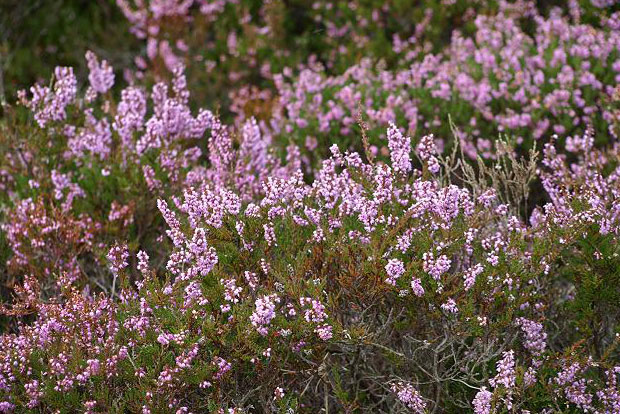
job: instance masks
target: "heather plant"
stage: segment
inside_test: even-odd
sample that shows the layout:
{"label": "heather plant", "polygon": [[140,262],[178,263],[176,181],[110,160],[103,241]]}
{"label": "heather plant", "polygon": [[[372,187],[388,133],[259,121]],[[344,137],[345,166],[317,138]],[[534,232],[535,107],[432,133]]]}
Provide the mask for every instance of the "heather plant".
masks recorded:
{"label": "heather plant", "polygon": [[[594,138],[588,134],[566,146],[566,151],[577,155],[578,161],[569,164],[564,155],[558,155],[553,144],[546,144],[543,162],[545,169],[540,175],[544,186],[552,201],[530,216],[532,224],[536,229],[536,237],[541,238],[553,234],[560,248],[557,255],[557,278],[549,281],[547,299],[534,305],[545,318],[544,324],[522,319],[516,320],[523,332],[524,342],[522,346],[529,351],[531,357],[520,366],[512,353],[506,354],[497,365],[497,375],[489,381],[490,388],[481,390],[476,397],[477,412],[488,413],[503,407],[510,410],[515,402],[513,395],[520,393],[531,401],[520,401],[518,406],[532,410],[539,406],[554,407],[551,412],[616,412],[620,406],[617,398],[618,318],[617,299],[620,292],[616,289],[618,245],[615,226],[608,227],[608,223],[617,222],[618,209],[617,192],[618,146],[601,152],[593,148]],[[559,388],[548,394],[540,391],[546,384]],[[538,220],[545,216],[552,219],[545,224]]]}
{"label": "heather plant", "polygon": [[[34,85],[29,95],[21,93],[21,103],[32,111],[32,118],[11,107],[12,120],[4,130],[2,180],[5,210],[2,228],[11,256],[8,261],[6,282],[11,286],[15,278],[28,274],[39,279],[45,296],[69,281],[113,294],[114,279],[104,264],[108,248],[119,239],[124,240],[133,248],[146,250],[160,267],[165,255],[161,241],[164,223],[157,210],[157,198],[177,195],[188,185],[206,180],[235,186],[246,199],[261,191],[260,185],[269,170],[275,176],[287,175],[287,170],[269,147],[270,137],[262,134],[257,121],[249,120],[237,134],[219,121],[210,111],[202,109],[194,116],[188,106],[189,96],[182,68],[177,68],[171,87],[164,83],[155,84],[150,93],[138,86],[130,86],[122,90],[118,101],[111,90],[115,79],[113,69],[89,51],[86,56],[90,70],[88,87],[82,93],[78,89],[78,81],[71,68],[57,68],[51,86]],[[294,169],[296,152],[292,146],[288,158]]]}
{"label": "heather plant", "polygon": [[[229,1],[147,1],[105,0],[95,5],[74,0],[51,4],[38,4],[36,8],[13,0],[3,3],[0,24],[0,101],[9,102],[17,90],[38,80],[52,69],[45,62],[58,62],[75,67],[81,76],[87,69],[81,64],[84,49],[94,48],[130,76],[162,79],[181,62],[186,64],[194,95],[200,99],[217,97],[226,109],[232,99],[235,112],[237,104],[248,100],[260,102],[274,98],[271,91],[263,87],[270,85],[271,73],[280,72],[285,66],[294,67],[311,59],[328,60],[343,68],[357,61],[361,53],[382,55],[390,49],[384,47],[395,33],[405,37],[413,34],[416,21],[429,17],[440,36],[439,27],[460,26],[459,14],[468,7],[464,1],[459,5],[445,4],[435,1],[426,1],[420,4],[397,4],[387,7],[380,3],[287,2]],[[353,32],[356,41],[337,48],[333,41],[341,42],[347,32]],[[354,33],[363,27],[351,25],[360,20],[367,21],[359,34]],[[393,19],[397,15],[406,15],[407,19]],[[22,32],[38,32],[24,37]]]}
{"label": "heather plant", "polygon": [[[180,197],[160,198],[156,204],[166,224],[171,248],[163,273],[153,269],[148,253],[128,249],[121,241],[106,255],[119,287],[118,302],[107,296],[83,295],[69,279],[52,300],[42,300],[36,279],[28,278],[18,289],[13,309],[33,309],[37,315],[33,324],[19,324],[17,333],[2,336],[2,386],[5,411],[41,410],[163,412],[279,411],[314,412],[318,409],[347,412],[411,412],[472,410],[483,413],[558,407],[612,413],[617,407],[617,339],[613,334],[592,342],[585,331],[566,336],[559,311],[575,302],[575,295],[557,295],[569,287],[587,297],[590,286],[577,278],[563,276],[562,268],[580,272],[583,241],[617,233],[620,223],[617,208],[617,147],[601,153],[593,148],[591,134],[572,144],[579,160],[571,168],[551,143],[546,146],[540,178],[552,201],[525,223],[515,215],[515,207],[501,202],[505,192],[483,178],[474,185],[452,185],[464,175],[463,158],[442,156],[429,138],[414,146],[422,168],[412,165],[412,142],[393,125],[388,133],[389,162],[379,162],[370,154],[343,152],[335,145],[310,184],[304,183],[300,170],[274,168],[261,183],[262,190],[246,194],[228,173],[236,157],[228,150],[229,135],[215,133],[209,145],[213,176],[189,184]],[[611,331],[617,332],[617,318],[607,313]],[[133,270],[142,275],[132,284],[128,275]],[[610,249],[617,249],[617,238],[609,238]],[[254,146],[251,155],[261,154],[263,146]],[[135,256],[135,270],[128,263]]]}
{"label": "heather plant", "polygon": [[397,65],[399,55],[408,43],[418,42],[427,51],[436,51],[442,48],[455,28],[462,28],[467,34],[471,31],[476,13],[491,13],[498,8],[498,1],[449,1],[427,0],[413,4],[409,2],[354,1],[280,1],[260,2],[249,0],[169,1],[171,2],[118,0],[117,4],[131,25],[131,32],[145,44],[145,54],[135,56],[135,70],[126,73],[131,77],[161,78],[172,72],[179,63],[187,65],[190,87],[199,99],[216,99],[224,111],[240,115],[269,116],[277,96],[274,92],[273,75],[286,71],[294,71],[316,62],[322,62],[330,73],[339,74],[359,62],[362,57],[369,56]]}
{"label": "heather plant", "polygon": [[[373,151],[379,152],[383,133],[389,122],[407,125],[408,133],[418,136],[433,133],[444,142],[451,137],[448,120],[449,115],[460,130],[458,138],[466,154],[475,159],[479,154],[486,158],[494,157],[494,142],[498,134],[508,134],[524,148],[531,148],[534,142],[556,133],[564,140],[580,136],[590,127],[601,144],[618,135],[618,114],[619,42],[616,12],[601,18],[602,25],[584,23],[581,19],[582,8],[572,1],[570,14],[554,7],[547,18],[529,3],[529,7],[504,4],[496,14],[476,16],[474,33],[469,37],[455,30],[448,46],[437,53],[430,53],[414,38],[409,42],[394,42],[393,49],[401,53],[403,62],[394,70],[367,57],[341,74],[332,74],[318,63],[298,73],[286,72],[275,77],[282,112],[277,117],[281,120],[282,136],[294,139],[310,153],[325,155],[331,136],[350,137],[341,143],[360,150],[356,125],[360,117],[366,121]],[[529,27],[521,23],[524,19],[532,23]]]}
{"label": "heather plant", "polygon": [[618,9],[612,0],[573,1],[555,8],[553,2],[464,1],[385,2],[116,1],[144,46],[146,59],[135,57],[136,70],[115,71],[105,54],[85,52],[85,76],[69,67],[57,67],[50,79],[19,93],[17,106],[4,103],[0,131],[0,413],[110,413],[462,413],[620,413],[620,257],[620,147],[618,143]]}
{"label": "heather plant", "polygon": [[[115,81],[113,71],[105,61],[99,62],[91,52],[87,56],[90,68],[89,86],[83,97],[78,91],[78,81],[70,68],[57,68],[51,87],[36,85],[31,90],[32,98],[27,98],[25,92],[21,97],[22,101],[33,113],[36,127],[28,125],[32,120],[24,121],[25,125],[16,121],[9,133],[15,138],[27,131],[34,132],[28,139],[7,140],[4,170],[10,179],[5,185],[10,209],[3,227],[10,245],[15,254],[10,263],[10,267],[22,272],[24,266],[36,265],[29,271],[36,277],[57,278],[61,280],[83,278],[85,272],[90,273],[90,280],[106,286],[107,271],[99,275],[92,274],[89,264],[99,260],[106,244],[111,242],[118,236],[137,232],[137,239],[148,236],[141,227],[146,226],[155,218],[149,211],[155,209],[154,200],[149,204],[149,185],[159,182],[152,167],[161,169],[158,163],[146,163],[144,171],[152,175],[145,174],[137,161],[136,144],[134,134],[145,129],[146,94],[138,88],[126,88],[117,107],[112,107],[110,89]],[[165,181],[173,189],[175,180]],[[134,222],[134,212],[139,220]],[[126,151],[130,145],[133,151]]]}
{"label": "heather plant", "polygon": [[[168,78],[180,62],[186,64],[189,83],[197,102],[216,100],[222,107],[224,116],[229,112],[268,116],[275,98],[273,76],[289,68],[296,72],[311,62],[321,62],[331,75],[339,75],[365,57],[385,61],[390,69],[402,68],[403,56],[410,53],[412,42],[420,45],[425,53],[438,53],[448,44],[454,31],[458,30],[467,38],[476,32],[474,21],[478,15],[493,15],[505,8],[523,10],[534,7],[526,1],[501,1],[425,0],[420,2],[342,1],[272,1],[268,2],[219,0],[165,1],[106,0],[93,5],[73,0],[35,7],[11,0],[3,6],[0,23],[0,101],[9,102],[16,91],[32,83],[51,70],[46,61],[74,67],[81,77],[88,70],[82,63],[82,54],[91,47],[122,71],[127,78],[146,78],[154,82]],[[614,2],[582,0],[568,3],[544,0],[536,2],[535,8],[545,16],[552,7],[559,6],[577,16],[583,23],[597,27],[614,21]],[[526,20],[519,23],[529,33],[531,24]],[[22,36],[26,33],[36,32],[35,36]]]}

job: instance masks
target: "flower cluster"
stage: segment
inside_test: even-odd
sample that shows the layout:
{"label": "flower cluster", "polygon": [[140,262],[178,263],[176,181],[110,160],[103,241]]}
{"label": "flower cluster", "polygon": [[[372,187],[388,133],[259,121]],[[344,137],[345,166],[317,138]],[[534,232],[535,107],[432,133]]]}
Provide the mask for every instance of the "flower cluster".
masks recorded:
{"label": "flower cluster", "polygon": [[[287,137],[294,136],[301,147],[309,135],[323,143],[335,134],[355,136],[357,119],[362,116],[370,126],[373,147],[378,150],[383,129],[395,123],[407,126],[410,134],[421,136],[435,132],[442,143],[452,136],[452,128],[447,119],[449,115],[459,131],[457,137],[469,157],[495,158],[493,140],[501,133],[509,134],[526,147],[555,133],[567,139],[577,137],[589,128],[594,128],[598,136],[617,137],[619,132],[616,85],[620,77],[620,38],[617,30],[609,26],[598,27],[581,21],[578,14],[581,8],[574,0],[568,10],[554,9],[545,17],[529,1],[520,6],[504,2],[496,14],[475,16],[473,33],[469,35],[457,30],[452,33],[451,43],[438,53],[429,53],[414,36],[406,42],[395,36],[392,48],[403,58],[393,69],[366,59],[339,74],[318,64],[310,65],[295,76],[285,72],[274,77],[282,108],[282,124]],[[391,150],[398,136],[391,126],[387,132]],[[428,154],[429,169],[434,172],[439,171],[434,158]],[[524,19],[532,23],[527,30],[521,23]],[[427,148],[430,137],[422,139],[421,145]],[[356,148],[362,147],[352,139],[346,141]],[[394,168],[403,168],[393,160]]]}
{"label": "flower cluster", "polygon": [[[423,0],[423,8],[403,2],[364,1],[258,2],[251,0],[117,0],[136,37],[144,41],[146,59],[136,56],[134,70],[124,67],[126,88],[109,62],[87,51],[84,89],[71,68],[57,67],[51,82],[20,93],[20,106],[4,105],[0,129],[0,413],[52,412],[229,413],[272,412],[460,412],[489,413],[619,412],[620,353],[620,147],[617,143],[620,15],[612,1],[571,0],[566,7],[537,6],[531,1]],[[449,40],[440,30],[455,23]],[[199,86],[219,79],[208,92]],[[300,35],[288,36],[291,21]]]}

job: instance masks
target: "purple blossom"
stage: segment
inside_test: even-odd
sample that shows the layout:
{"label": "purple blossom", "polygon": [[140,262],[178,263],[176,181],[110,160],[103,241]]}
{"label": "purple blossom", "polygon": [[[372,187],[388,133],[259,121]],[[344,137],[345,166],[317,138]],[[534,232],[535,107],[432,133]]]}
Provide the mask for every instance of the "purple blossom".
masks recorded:
{"label": "purple blossom", "polygon": [[108,251],[107,257],[111,271],[116,276],[118,275],[119,271],[127,267],[128,265],[127,259],[129,258],[129,254],[128,250],[127,245],[115,245]]}
{"label": "purple blossom", "polygon": [[544,332],[544,328],[542,324],[525,318],[517,318],[516,323],[522,330],[525,335],[525,339],[524,346],[535,355],[540,355],[545,351],[547,334]]}
{"label": "purple blossom", "polygon": [[423,161],[427,163],[428,168],[431,173],[436,174],[440,171],[440,166],[438,160],[435,156],[437,153],[437,149],[435,144],[433,135],[431,134],[422,138],[416,149],[419,157]]}
{"label": "purple blossom", "polygon": [[86,51],[86,58],[89,70],[89,74],[88,78],[92,89],[96,92],[102,94],[106,93],[114,85],[114,73],[112,68],[106,60],[99,61],[96,55],[90,51]]}
{"label": "purple blossom", "polygon": [[412,385],[408,383],[399,382],[392,385],[391,388],[392,392],[395,393],[399,401],[403,404],[409,409],[415,413],[422,414],[426,413],[426,408],[427,404],[416,389]]}
{"label": "purple blossom", "polygon": [[425,292],[421,284],[421,280],[417,278],[412,278],[411,284],[411,288],[414,294],[419,297],[423,296]]}
{"label": "purple blossom", "polygon": [[25,97],[25,93],[21,93],[22,97],[21,101],[34,112],[34,117],[40,127],[43,128],[51,121],[61,121],[65,120],[67,115],[66,108],[75,101],[77,93],[77,81],[72,68],[66,67],[56,67],[54,72],[55,78],[52,88],[36,85],[30,88],[33,96],[29,102]]}
{"label": "purple blossom", "polygon": [[412,168],[410,157],[411,145],[411,139],[402,135],[398,128],[394,124],[390,122],[387,132],[388,143],[388,147],[390,151],[391,163],[392,167],[396,173],[406,174],[410,172]]}
{"label": "purple blossom", "polygon": [[471,289],[474,285],[477,277],[484,271],[484,267],[480,264],[477,264],[467,270],[463,276],[464,280],[464,287],[466,291]]}
{"label": "purple blossom", "polygon": [[423,267],[424,271],[430,274],[435,280],[439,281],[442,275],[447,272],[450,268],[452,262],[446,255],[442,255],[435,259],[432,252],[428,252],[423,254]]}
{"label": "purple blossom", "polygon": [[405,270],[403,262],[397,259],[390,259],[386,265],[385,269],[389,277],[386,279],[386,283],[391,284],[389,285],[395,286],[397,280],[404,274]]}
{"label": "purple blossom", "polygon": [[484,387],[483,386],[479,392],[476,395],[472,403],[474,410],[475,414],[491,414],[491,401],[493,394]]}
{"label": "purple blossom", "polygon": [[229,362],[224,359],[220,357],[215,357],[213,361],[214,365],[217,367],[217,371],[214,377],[217,380],[221,379],[227,372],[231,370],[232,366]]}
{"label": "purple blossom", "polygon": [[454,314],[458,313],[458,308],[455,301],[451,298],[449,298],[446,302],[441,305],[441,309],[448,313],[450,313]]}
{"label": "purple blossom", "polygon": [[273,294],[256,299],[255,304],[255,309],[250,317],[250,321],[260,335],[266,336],[268,332],[268,327],[276,315],[275,310],[276,305],[280,300],[277,295]]}
{"label": "purple blossom", "polygon": [[494,387],[503,386],[508,390],[512,390],[515,386],[516,377],[515,366],[514,351],[510,350],[502,353],[503,358],[497,362],[497,373],[495,377],[490,380],[490,384]]}
{"label": "purple blossom", "polygon": [[332,326],[328,325],[323,325],[316,328],[315,331],[319,337],[321,339],[325,341],[331,339],[333,335],[332,330]]}

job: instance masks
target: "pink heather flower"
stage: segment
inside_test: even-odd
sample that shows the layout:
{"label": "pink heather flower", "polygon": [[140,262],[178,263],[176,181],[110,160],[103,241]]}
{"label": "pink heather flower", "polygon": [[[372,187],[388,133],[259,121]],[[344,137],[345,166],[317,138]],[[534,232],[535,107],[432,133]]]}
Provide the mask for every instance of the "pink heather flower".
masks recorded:
{"label": "pink heather flower", "polygon": [[480,264],[476,264],[476,265],[468,269],[463,276],[464,280],[464,287],[466,291],[470,290],[475,284],[476,278],[478,276],[484,271],[484,267]]}
{"label": "pink heather flower", "polygon": [[112,272],[116,277],[119,271],[127,267],[128,265],[127,259],[129,258],[129,254],[128,250],[127,245],[116,245],[112,247],[108,253],[107,258],[109,261],[109,265]]}
{"label": "pink heather flower", "polygon": [[269,263],[263,258],[261,258],[260,263],[261,269],[265,275],[268,275],[270,273],[271,269],[271,267]]}
{"label": "pink heather flower", "polygon": [[147,253],[141,250],[142,251],[139,251],[137,255],[138,261],[137,268],[143,275],[147,273],[149,269],[149,257]]}
{"label": "pink heather flower", "polygon": [[570,403],[574,404],[579,408],[587,412],[592,411],[593,407],[592,408],[593,395],[587,392],[588,383],[591,381],[583,377],[583,372],[587,366],[583,367],[578,363],[572,363],[574,364],[566,365],[558,374],[554,380],[556,384],[560,386],[560,389],[564,394],[566,398]]}
{"label": "pink heather flower", "polygon": [[245,271],[244,273],[244,277],[249,286],[251,290],[255,290],[257,288],[259,280],[257,274],[253,272]]}
{"label": "pink heather flower", "polygon": [[423,296],[425,292],[424,289],[421,284],[421,280],[418,278],[413,278],[411,282],[411,288],[414,294],[419,297]]}
{"label": "pink heather flower", "polygon": [[332,330],[332,326],[328,325],[324,325],[316,328],[314,332],[319,336],[319,338],[325,341],[331,339],[333,335]]}
{"label": "pink heather flower", "polygon": [[389,285],[396,286],[396,280],[400,278],[404,274],[405,270],[403,262],[397,259],[390,259],[386,265],[385,269],[389,277],[386,279],[386,283],[391,284]]}
{"label": "pink heather flower", "polygon": [[157,205],[159,210],[167,224],[169,228],[166,232],[173,242],[175,246],[180,247],[183,243],[185,238],[180,229],[180,223],[177,218],[175,213],[169,209],[168,205],[166,201],[158,198]]}
{"label": "pink heather flower", "polygon": [[274,400],[279,400],[283,398],[284,396],[284,389],[281,387],[276,387],[274,391]]}
{"label": "pink heather flower", "polygon": [[269,224],[264,224],[263,226],[264,230],[264,234],[265,242],[266,240],[268,246],[272,246],[272,245],[276,244],[276,238],[274,229],[273,225]]}
{"label": "pink heather flower", "polygon": [[187,81],[185,75],[185,66],[181,64],[176,66],[173,71],[173,77],[172,81],[173,91],[176,99],[177,99],[184,104],[187,104],[189,99],[189,92],[187,89]]}
{"label": "pink heather flower", "polygon": [[408,229],[405,233],[397,237],[397,249],[403,253],[406,253],[409,248],[410,248],[412,240],[413,235],[413,231],[412,229]]}
{"label": "pink heather flower", "polygon": [[236,286],[236,280],[233,278],[229,279],[221,279],[220,282],[225,288],[224,295],[224,299],[229,302],[235,303],[239,303],[239,298],[242,291],[241,287]]}
{"label": "pink heather flower", "polygon": [[241,201],[238,196],[231,191],[224,188],[211,189],[207,189],[203,191],[197,191],[193,188],[184,191],[184,202],[179,206],[180,210],[188,214],[189,221],[192,227],[198,227],[201,222],[219,229],[223,224],[225,219],[228,214],[235,215],[239,213],[241,206]]}
{"label": "pink heather flower", "polygon": [[515,386],[516,375],[515,372],[515,366],[514,351],[510,350],[502,353],[503,358],[497,362],[497,373],[495,377],[490,380],[490,384],[494,387],[502,385],[509,390]]}
{"label": "pink heather flower", "polygon": [[44,394],[39,385],[39,381],[33,380],[25,384],[24,388],[30,400],[27,405],[27,409],[28,408],[32,409],[39,405],[40,399]]}
{"label": "pink heather flower", "polygon": [[199,347],[197,344],[194,344],[188,351],[176,357],[175,361],[176,363],[176,367],[180,370],[186,369],[190,367],[192,362],[196,357],[198,355]]}
{"label": "pink heather flower", "polygon": [[15,408],[15,405],[9,402],[5,401],[1,402],[0,403],[0,413],[12,413]]}
{"label": "pink heather flower", "polygon": [[529,367],[523,376],[523,383],[525,387],[529,387],[535,384],[537,379],[536,378],[536,369],[533,367]]}
{"label": "pink heather flower", "polygon": [[133,220],[133,216],[131,215],[131,211],[130,206],[124,204],[124,206],[114,200],[110,208],[110,212],[108,216],[108,220],[112,222],[115,221],[121,221],[122,219],[123,226],[128,226]]}
{"label": "pink heather flower", "polygon": [[158,387],[162,387],[166,385],[170,387],[171,385],[172,387],[172,381],[173,379],[172,374],[175,372],[170,369],[171,368],[166,368],[161,372],[160,372],[159,376],[157,379],[157,385]]}
{"label": "pink heather flower", "polygon": [[[185,241],[185,247],[171,254],[166,268],[177,277],[176,283],[209,274],[218,262],[218,257],[215,248],[208,245],[207,241],[206,230],[203,228],[196,228],[191,240]],[[179,238],[179,244],[183,243],[185,237],[177,227],[176,232],[169,231],[169,234]]]}
{"label": "pink heather flower", "polygon": [[162,187],[161,181],[156,178],[156,174],[152,167],[148,165],[142,166],[143,175],[149,191],[154,192]]}
{"label": "pink heather flower", "polygon": [[277,295],[274,294],[256,299],[255,304],[255,309],[250,318],[251,323],[256,329],[259,334],[263,336],[266,336],[268,332],[268,326],[275,317],[275,306],[280,300]]}
{"label": "pink heather flower", "polygon": [[446,255],[442,255],[435,260],[432,252],[428,252],[423,254],[423,267],[424,271],[428,273],[436,280],[440,280],[441,276],[449,270],[452,262]]}
{"label": "pink heather flower", "polygon": [[386,165],[379,165],[375,170],[374,180],[376,185],[374,193],[375,202],[373,205],[369,205],[368,208],[373,210],[366,212],[362,212],[363,215],[369,215],[371,219],[377,213],[373,209],[376,209],[375,203],[384,203],[392,199],[394,191],[393,190],[393,176],[390,167]]}
{"label": "pink heather flower", "polygon": [[[57,200],[65,199],[62,205],[63,211],[69,211],[72,206],[73,200],[78,197],[84,197],[85,193],[79,185],[71,181],[71,173],[63,174],[54,169],[51,172],[51,179],[54,186],[54,195]],[[66,195],[64,190],[68,190]]]}
{"label": "pink heather flower", "polygon": [[98,374],[100,369],[100,361],[96,359],[90,359],[88,360],[87,361],[87,370],[86,370],[89,374],[89,376],[93,376]]}
{"label": "pink heather flower", "polygon": [[544,331],[543,324],[523,318],[518,318],[516,321],[517,325],[520,326],[525,336],[524,346],[535,355],[539,355],[545,352],[547,335]]}
{"label": "pink heather flower", "polygon": [[77,94],[77,79],[74,74],[73,69],[69,67],[56,67],[54,71],[55,81],[52,88],[35,85],[30,88],[33,95],[32,100],[27,101],[24,94],[21,102],[34,112],[34,118],[42,129],[51,121],[63,121],[66,117],[66,109],[70,104],[74,102]]}
{"label": "pink heather flower", "polygon": [[311,305],[312,306],[304,311],[304,319],[308,322],[321,323],[325,321],[328,316],[325,311],[325,307],[319,300],[315,300],[308,297],[301,297],[300,300],[300,304],[303,306]]}
{"label": "pink heather flower", "polygon": [[216,365],[216,366],[218,370],[214,376],[214,378],[218,380],[222,378],[227,372],[231,370],[232,366],[231,364],[224,359],[220,357],[215,357],[213,361],[214,365]]}
{"label": "pink heather flower", "polygon": [[479,391],[472,402],[474,409],[474,414],[490,414],[491,410],[491,401],[493,394],[484,387]]}
{"label": "pink heather flower", "polygon": [[184,302],[183,307],[186,308],[190,307],[193,303],[197,303],[198,305],[203,306],[207,304],[208,300],[204,296],[200,282],[196,280],[193,280],[185,287],[184,292]]}
{"label": "pink heather flower", "polygon": [[[77,159],[83,157],[88,153],[98,157],[102,160],[106,159],[111,151],[112,137],[112,132],[108,120],[104,118],[99,120],[94,117],[92,108],[84,109],[85,121],[85,127],[79,129],[79,133],[71,137],[68,141],[69,152],[73,154]],[[106,175],[103,169],[102,175]]]}
{"label": "pink heather flower", "polygon": [[428,168],[431,173],[436,174],[440,171],[440,166],[438,160],[435,156],[437,153],[437,148],[434,141],[434,137],[432,134],[423,137],[418,145],[416,149],[419,157],[423,161],[427,163]]}
{"label": "pink heather flower", "polygon": [[90,72],[88,77],[91,87],[95,92],[103,94],[109,90],[113,86],[115,77],[113,70],[106,60],[102,60],[100,64],[96,55],[92,51],[87,51],[86,56],[87,64]]}
{"label": "pink heather flower", "polygon": [[122,360],[128,357],[128,350],[126,346],[123,346],[119,349],[118,354],[118,358]]}
{"label": "pink heather flower", "polygon": [[389,151],[390,149],[391,165],[395,172],[405,174],[409,173],[412,168],[410,157],[411,145],[411,141],[410,137],[405,137],[394,124],[395,123],[390,122],[387,132],[388,144]]}
{"label": "pink heather flower", "polygon": [[620,366],[613,367],[613,369],[606,371],[606,387],[596,393],[605,408],[605,412],[614,413],[620,412],[620,388],[618,382],[618,377],[620,373]]}
{"label": "pink heather flower", "polygon": [[395,393],[399,401],[415,413],[420,414],[424,414],[426,411],[426,403],[421,396],[417,390],[412,385],[408,383],[399,382],[391,386],[391,390]]}
{"label": "pink heather flower", "polygon": [[455,301],[451,298],[449,298],[446,303],[445,303],[441,305],[441,309],[448,313],[454,313],[452,314],[458,313],[458,308]]}
{"label": "pink heather flower", "polygon": [[136,87],[127,87],[121,93],[121,100],[117,107],[117,110],[112,127],[120,136],[123,147],[134,150],[133,143],[133,132],[141,130],[144,126],[144,119],[146,115],[147,106],[145,93],[140,89]]}
{"label": "pink heather flower", "polygon": [[486,209],[487,207],[487,209],[491,207],[493,202],[497,199],[497,193],[495,189],[491,189],[487,190],[478,196],[477,201],[482,204],[483,204]]}
{"label": "pink heather flower", "polygon": [[248,217],[260,217],[260,207],[253,203],[249,203],[246,208],[245,212],[243,213]]}
{"label": "pink heather flower", "polygon": [[163,333],[158,336],[157,340],[161,345],[165,346],[169,344],[170,342],[169,334],[165,334]]}
{"label": "pink heather flower", "polygon": [[95,412],[94,410],[97,404],[98,403],[94,400],[88,400],[90,401],[86,401],[83,403],[85,410],[86,408],[85,414],[91,414]]}

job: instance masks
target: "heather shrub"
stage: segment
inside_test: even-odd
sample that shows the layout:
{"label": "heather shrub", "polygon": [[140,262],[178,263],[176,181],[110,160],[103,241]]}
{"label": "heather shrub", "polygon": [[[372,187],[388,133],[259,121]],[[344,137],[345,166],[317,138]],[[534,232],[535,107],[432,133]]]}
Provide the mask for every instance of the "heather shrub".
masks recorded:
{"label": "heather shrub", "polygon": [[135,65],[111,66],[106,53],[85,52],[85,75],[67,66],[57,67],[50,79],[19,93],[17,105],[2,103],[0,131],[0,413],[317,413],[620,413],[620,258],[620,148],[618,144],[618,10],[614,2],[441,1],[391,2],[122,1],[116,1],[145,50],[133,56]]}
{"label": "heather shrub", "polygon": [[[219,174],[186,187],[181,197],[157,201],[172,246],[163,275],[153,270],[147,253],[116,244],[108,254],[109,267],[119,285],[119,302],[104,296],[81,296],[69,279],[52,301],[42,301],[36,280],[26,278],[13,309],[33,309],[38,315],[33,325],[20,325],[16,334],[3,336],[2,380],[6,411],[26,407],[50,410],[173,412],[238,410],[315,412],[319,407],[335,411],[390,412],[406,408],[416,412],[470,410],[483,413],[519,408],[535,410],[553,405],[608,412],[616,405],[617,339],[613,334],[592,342],[586,330],[563,336],[562,310],[586,299],[591,285],[563,275],[562,269],[579,271],[581,243],[618,232],[617,174],[618,148],[602,153],[592,149],[592,135],[572,144],[579,157],[572,170],[551,144],[547,145],[540,178],[552,201],[525,223],[514,214],[516,207],[500,202],[509,195],[469,169],[456,155],[441,157],[430,138],[416,145],[421,168],[414,168],[411,156],[412,142],[394,127],[389,132],[390,162],[378,163],[370,154],[342,153],[335,145],[310,184],[304,184],[300,171],[268,173],[259,191],[247,196],[226,177],[233,160],[229,134],[212,134],[211,163]],[[140,279],[130,284],[129,257],[135,255]],[[617,332],[617,318],[607,313],[612,332]],[[506,161],[491,169],[486,178],[507,165]],[[610,283],[616,275],[606,272],[601,274]],[[610,238],[610,248],[617,250],[617,238]],[[450,183],[455,179],[469,183],[460,186]]]}
{"label": "heather shrub", "polygon": [[[170,88],[166,83],[156,83],[149,94],[143,87],[131,86],[123,89],[117,101],[110,90],[114,83],[112,67],[89,52],[87,58],[90,68],[89,85],[83,93],[78,91],[78,81],[70,68],[57,68],[51,87],[37,85],[31,88],[31,97],[22,92],[21,101],[34,113],[31,119],[17,109],[10,108],[13,117],[5,128],[3,144],[2,184],[6,209],[2,227],[11,255],[7,263],[10,280],[27,274],[47,281],[40,286],[46,294],[55,286],[79,280],[91,289],[110,291],[113,280],[104,263],[108,248],[120,239],[135,249],[144,249],[160,265],[166,254],[162,242],[164,222],[157,210],[156,199],[178,194],[188,185],[210,179],[237,186],[242,196],[248,198],[258,191],[267,171],[272,171],[275,177],[286,173],[286,169],[268,147],[270,137],[261,134],[257,122],[249,120],[237,135],[219,121],[210,111],[202,109],[194,116],[188,106],[189,95],[181,67],[176,71]],[[219,134],[228,137],[227,146],[211,143]],[[220,155],[233,165],[217,163],[218,151],[228,151]],[[295,151],[292,146],[289,161],[295,165]],[[240,141],[238,148],[231,147]]]}
{"label": "heather shrub", "polygon": [[[92,49],[122,70],[126,78],[145,78],[154,83],[168,77],[179,63],[186,64],[189,84],[198,102],[216,100],[227,117],[229,111],[268,115],[275,99],[273,76],[291,68],[295,71],[313,62],[320,62],[326,67],[329,75],[339,75],[366,57],[385,61],[390,69],[401,67],[410,43],[420,44],[426,53],[438,53],[449,43],[454,31],[459,31],[467,38],[476,32],[474,21],[478,15],[494,15],[501,9],[526,10],[533,7],[526,1],[500,1],[426,0],[418,2],[344,1],[280,1],[260,2],[252,0],[165,1],[106,0],[94,4],[77,0],[71,0],[34,8],[22,2],[8,1],[2,7],[0,45],[3,55],[0,65],[0,101],[10,102],[16,91],[44,78],[58,64],[73,67],[81,77],[88,69],[81,63],[84,50]],[[569,3],[545,0],[536,2],[535,9],[545,16],[555,6],[579,15],[580,22],[597,27],[605,25],[617,10],[613,1],[580,0]],[[519,23],[529,34],[531,23],[526,20]],[[21,34],[35,32],[32,37]]]}
{"label": "heather shrub", "polygon": [[226,0],[169,2],[117,0],[117,4],[131,25],[130,31],[144,43],[145,52],[134,57],[135,70],[125,73],[128,77],[161,79],[171,73],[179,63],[186,64],[189,84],[198,100],[216,100],[223,110],[223,114],[269,116],[278,97],[274,90],[274,76],[283,72],[299,70],[320,62],[330,74],[339,75],[363,58],[382,59],[392,67],[399,67],[402,50],[409,43],[418,43],[426,52],[442,50],[454,29],[461,28],[466,35],[472,32],[474,19],[477,14],[495,13],[505,2],[491,1],[449,1],[427,0],[420,2],[342,1],[281,1],[259,2],[251,0],[234,1]]}
{"label": "heather shrub", "polygon": [[[320,160],[333,136],[349,137],[341,143],[360,150],[356,127],[360,116],[370,127],[368,135],[375,152],[389,121],[407,126],[409,133],[419,136],[433,133],[444,141],[451,137],[448,116],[460,127],[459,139],[467,155],[475,159],[478,153],[487,159],[494,156],[494,142],[499,133],[508,134],[524,148],[531,148],[533,143],[556,133],[563,139],[580,136],[588,128],[594,129],[599,145],[618,135],[618,117],[619,39],[616,25],[617,11],[599,27],[581,22],[581,10],[575,3],[570,15],[555,7],[546,18],[532,7],[524,9],[506,6],[495,15],[478,15],[475,20],[475,30],[470,38],[455,31],[449,46],[434,55],[416,40],[394,42],[393,49],[401,54],[403,60],[398,69],[390,69],[367,58],[340,74],[332,75],[318,64],[305,69],[298,75],[290,72],[276,77],[282,110],[280,127],[286,140],[292,137]],[[521,22],[526,18],[533,25],[528,31]]]}
{"label": "heather shrub", "polygon": [[137,76],[154,75],[164,76],[166,72],[172,72],[179,63],[198,70],[190,73],[190,84],[199,88],[208,80],[217,85],[219,98],[228,99],[224,92],[247,93],[248,82],[255,86],[269,87],[272,76],[287,67],[295,68],[310,61],[325,62],[330,69],[339,72],[357,62],[362,54],[392,59],[390,45],[394,36],[417,36],[418,40],[427,42],[430,47],[440,47],[445,40],[446,31],[469,23],[477,10],[494,10],[497,6],[495,1],[457,2],[444,2],[429,0],[415,4],[400,1],[391,4],[375,1],[305,2],[301,1],[283,2],[231,1],[227,0],[171,2],[167,3],[118,0],[117,4],[131,25],[131,32],[146,43],[146,56],[136,56]]}

